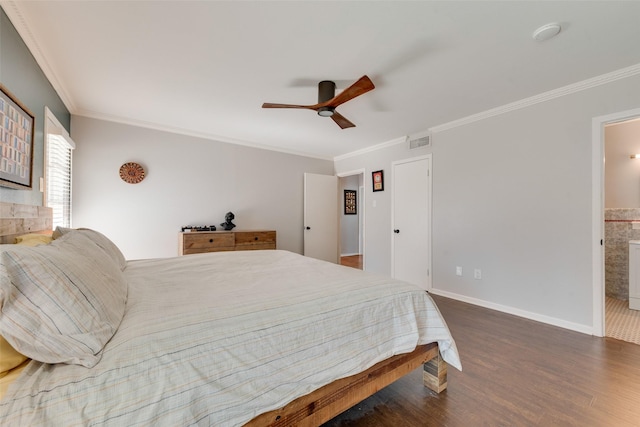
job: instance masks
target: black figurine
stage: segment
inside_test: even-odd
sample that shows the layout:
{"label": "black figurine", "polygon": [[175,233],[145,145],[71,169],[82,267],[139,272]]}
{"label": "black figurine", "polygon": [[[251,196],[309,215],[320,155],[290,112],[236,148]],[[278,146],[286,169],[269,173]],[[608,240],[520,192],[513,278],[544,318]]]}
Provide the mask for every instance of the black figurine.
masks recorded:
{"label": "black figurine", "polygon": [[232,230],[235,226],[236,225],[232,223],[232,221],[235,217],[235,216],[232,212],[228,212],[225,216],[225,222],[221,223],[220,226],[225,230]]}

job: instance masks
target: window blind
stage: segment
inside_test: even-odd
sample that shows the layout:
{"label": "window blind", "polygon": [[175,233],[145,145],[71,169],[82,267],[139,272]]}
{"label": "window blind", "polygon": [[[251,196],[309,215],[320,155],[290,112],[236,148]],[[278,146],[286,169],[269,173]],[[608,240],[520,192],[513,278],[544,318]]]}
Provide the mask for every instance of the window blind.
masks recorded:
{"label": "window blind", "polygon": [[63,135],[51,134],[47,134],[46,197],[46,205],[52,208],[53,212],[53,226],[71,227],[71,215],[72,211],[71,202],[71,185],[72,163],[72,155],[73,143],[67,140]]}

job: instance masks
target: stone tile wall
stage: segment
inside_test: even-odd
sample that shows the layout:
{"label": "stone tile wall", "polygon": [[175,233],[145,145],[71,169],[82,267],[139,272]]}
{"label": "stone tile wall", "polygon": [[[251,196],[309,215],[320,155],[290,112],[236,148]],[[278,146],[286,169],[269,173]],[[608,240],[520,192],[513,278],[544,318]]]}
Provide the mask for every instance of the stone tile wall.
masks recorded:
{"label": "stone tile wall", "polygon": [[633,223],[636,222],[640,225],[640,208],[607,208],[605,211],[605,292],[606,296],[628,301],[629,294],[628,271],[628,262],[629,258],[628,243],[631,240],[640,240],[640,229],[633,229]]}

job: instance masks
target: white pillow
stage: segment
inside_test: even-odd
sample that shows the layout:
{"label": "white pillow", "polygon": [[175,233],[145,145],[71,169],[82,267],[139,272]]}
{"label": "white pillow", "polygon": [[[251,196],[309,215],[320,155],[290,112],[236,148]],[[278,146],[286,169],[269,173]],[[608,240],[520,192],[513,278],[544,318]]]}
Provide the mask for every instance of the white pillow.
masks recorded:
{"label": "white pillow", "polygon": [[53,238],[56,239],[70,232],[78,232],[84,234],[88,237],[104,250],[119,266],[122,271],[127,264],[124,256],[118,247],[109,239],[104,235],[94,230],[86,228],[79,228],[77,229],[60,227],[56,227],[53,233]]}
{"label": "white pillow", "polygon": [[116,331],[124,315],[127,293],[127,284],[119,267],[106,252],[83,233],[68,233],[50,244],[33,247],[0,244],[0,334],[19,352],[32,359],[48,363],[65,363],[93,367],[100,359],[102,349]]}

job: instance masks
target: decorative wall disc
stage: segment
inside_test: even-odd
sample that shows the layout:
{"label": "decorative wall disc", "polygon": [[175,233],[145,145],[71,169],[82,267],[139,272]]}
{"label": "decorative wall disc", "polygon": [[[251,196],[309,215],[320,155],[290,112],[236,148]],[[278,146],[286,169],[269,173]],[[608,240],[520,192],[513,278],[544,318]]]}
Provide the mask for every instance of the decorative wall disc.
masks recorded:
{"label": "decorative wall disc", "polygon": [[119,172],[121,179],[126,182],[132,184],[136,184],[142,181],[145,176],[145,172],[143,168],[140,164],[133,162],[129,162],[122,165]]}

